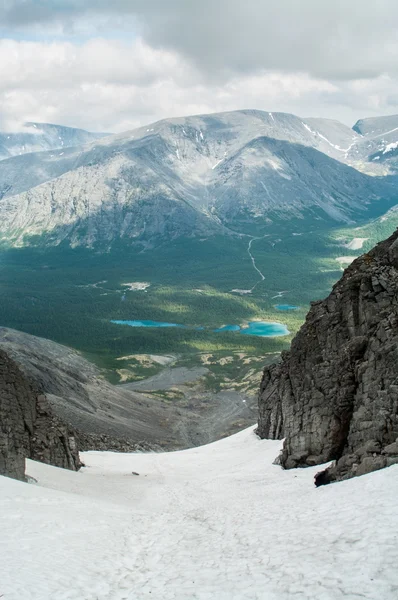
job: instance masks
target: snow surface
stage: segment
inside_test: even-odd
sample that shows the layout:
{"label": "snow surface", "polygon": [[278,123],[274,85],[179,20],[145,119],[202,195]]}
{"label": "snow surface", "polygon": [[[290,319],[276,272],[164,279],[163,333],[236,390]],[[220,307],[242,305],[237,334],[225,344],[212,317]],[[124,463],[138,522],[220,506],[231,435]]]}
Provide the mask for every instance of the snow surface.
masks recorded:
{"label": "snow surface", "polygon": [[259,440],[250,429],[216,443],[182,452],[154,454],[83,453],[86,468],[75,473],[28,461],[27,472],[38,480],[38,484],[27,484],[0,477],[0,596],[5,600],[137,600],[149,598],[160,600],[307,600],[397,600],[398,465],[360,478],[316,489],[312,478],[319,468],[285,471],[272,464],[281,442]]}
{"label": "snow surface", "polygon": [[394,150],[398,148],[398,142],[394,142],[389,144],[384,148],[383,154],[385,154]]}
{"label": "snow surface", "polygon": [[216,169],[217,166],[223,162],[224,158],[223,158],[219,160],[212,166],[212,170]]}
{"label": "snow surface", "polygon": [[361,249],[363,246],[364,242],[368,240],[370,238],[353,238],[346,246],[348,249],[353,250]]}
{"label": "snow surface", "polygon": [[334,260],[338,261],[341,264],[350,264],[357,258],[359,257],[355,256],[340,256],[342,257],[338,257]]}

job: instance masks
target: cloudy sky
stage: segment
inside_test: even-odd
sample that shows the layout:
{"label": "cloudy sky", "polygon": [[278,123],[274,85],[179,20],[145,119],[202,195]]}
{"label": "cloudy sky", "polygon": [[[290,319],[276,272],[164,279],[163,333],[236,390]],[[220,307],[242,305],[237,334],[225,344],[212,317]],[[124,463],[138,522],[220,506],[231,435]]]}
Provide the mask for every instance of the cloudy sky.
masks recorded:
{"label": "cloudy sky", "polygon": [[319,116],[339,119],[351,125],[360,117],[398,113],[398,0],[223,0],[0,0],[0,128],[14,130],[25,120],[53,122],[95,130],[118,132],[165,117],[247,108],[291,112],[303,116]]}

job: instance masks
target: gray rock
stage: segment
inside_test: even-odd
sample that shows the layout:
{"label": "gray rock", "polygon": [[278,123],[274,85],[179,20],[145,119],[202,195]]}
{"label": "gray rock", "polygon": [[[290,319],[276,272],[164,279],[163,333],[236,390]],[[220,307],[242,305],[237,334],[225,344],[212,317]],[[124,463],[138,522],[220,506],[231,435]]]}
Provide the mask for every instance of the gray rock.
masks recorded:
{"label": "gray rock", "polygon": [[377,456],[375,457],[367,457],[363,458],[356,471],[356,475],[364,475],[383,468],[387,466],[387,461],[385,457],[381,456]]}
{"label": "gray rock", "polygon": [[396,441],[382,449],[384,450],[381,452],[384,454],[385,454],[393,456],[398,456],[398,441]]}
{"label": "gray rock", "polygon": [[0,474],[19,479],[24,481],[25,465],[25,458],[29,458],[60,467],[77,470],[80,465],[78,450],[73,430],[54,415],[45,396],[41,395],[6,352],[0,349]]}
{"label": "gray rock", "polygon": [[285,439],[280,463],[286,468],[309,466],[334,460],[338,462],[316,479],[319,484],[363,474],[387,466],[386,455],[393,460],[398,454],[398,327],[398,231],[393,236],[353,262],[325,300],[312,304],[305,323],[293,341],[290,352],[283,353],[281,362],[265,369],[260,391],[258,433],[261,438]]}

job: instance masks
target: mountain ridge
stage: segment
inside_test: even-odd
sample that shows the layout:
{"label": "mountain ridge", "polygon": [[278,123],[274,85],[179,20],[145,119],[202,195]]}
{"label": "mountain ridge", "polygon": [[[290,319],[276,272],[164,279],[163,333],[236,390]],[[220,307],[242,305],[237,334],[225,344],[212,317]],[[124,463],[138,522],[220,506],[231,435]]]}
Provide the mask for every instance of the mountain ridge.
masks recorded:
{"label": "mountain ridge", "polygon": [[103,133],[94,133],[78,128],[49,123],[29,122],[25,122],[17,132],[9,131],[0,131],[0,161],[15,156],[41,151],[61,149],[71,146],[82,145],[104,137],[109,134]]}
{"label": "mountain ridge", "polygon": [[[0,171],[0,189],[2,193],[0,211],[3,221],[0,229],[3,241],[18,245],[29,243],[28,237],[45,235],[45,243],[57,244],[64,240],[73,245],[105,245],[107,250],[118,237],[153,245],[157,239],[218,233],[230,234],[230,227],[239,233],[239,220],[253,228],[272,219],[302,218],[304,211],[311,211],[318,218],[350,222],[355,212],[366,210],[366,203],[381,198],[390,201],[395,197],[396,189],[389,179],[363,175],[349,161],[350,148],[360,136],[345,126],[331,120],[304,119],[285,113],[270,113],[249,110],[163,120],[149,126],[99,139],[87,145],[66,148],[60,152],[35,153],[5,160]],[[171,213],[175,215],[172,226],[166,224]],[[24,179],[19,175],[23,167]]]}

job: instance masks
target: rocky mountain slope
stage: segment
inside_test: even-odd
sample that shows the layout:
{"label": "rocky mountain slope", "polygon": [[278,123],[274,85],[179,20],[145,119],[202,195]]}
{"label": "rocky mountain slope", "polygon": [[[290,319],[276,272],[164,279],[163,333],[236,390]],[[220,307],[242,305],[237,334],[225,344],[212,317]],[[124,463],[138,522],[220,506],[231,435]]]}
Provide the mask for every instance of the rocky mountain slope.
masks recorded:
{"label": "rocky mountain slope", "polygon": [[25,475],[25,457],[59,467],[76,470],[80,467],[80,463],[75,434],[72,428],[55,416],[45,396],[41,394],[33,382],[26,377],[4,349],[0,349],[0,474],[23,480]]}
{"label": "rocky mountain slope", "polygon": [[77,146],[89,143],[106,135],[101,133],[93,133],[80,129],[45,123],[38,123],[28,122],[23,125],[18,132],[0,132],[0,160],[29,153],[52,150],[61,149],[72,146]]}
{"label": "rocky mountain slope", "polygon": [[355,261],[346,270],[328,298],[313,304],[304,324],[292,343],[291,350],[282,354],[282,362],[265,369],[259,399],[258,433],[262,438],[285,439],[280,461],[285,468],[316,465],[332,460],[337,462],[317,477],[317,485],[338,479],[344,479],[363,474],[398,462],[398,232]]}
{"label": "rocky mountain slope", "polygon": [[378,117],[359,120],[352,129],[361,136],[350,150],[348,156],[349,162],[364,172],[375,173],[382,175],[390,174],[395,176],[398,172],[398,115],[392,115],[392,116]]}
{"label": "rocky mountain slope", "polygon": [[255,420],[255,413],[243,402],[239,394],[222,392],[210,398],[205,394],[193,392],[195,397],[181,404],[164,400],[156,394],[134,391],[134,385],[112,385],[105,380],[100,370],[76,351],[51,341],[10,329],[0,327],[0,350],[6,351],[27,377],[46,398],[55,414],[75,431],[80,450],[112,450],[131,451],[139,449],[179,449],[208,443],[241,429]]}
{"label": "rocky mountain slope", "polygon": [[[91,144],[58,151],[20,156],[2,161],[0,172],[0,235],[3,240],[19,245],[40,238],[40,243],[53,245],[65,241],[71,245],[100,246],[106,250],[118,239],[152,244],[158,240],[194,235],[199,236],[238,231],[247,226],[255,229],[273,221],[309,217],[351,223],[364,216],[372,205],[380,213],[389,207],[396,197],[396,187],[384,178],[368,176],[349,166],[359,160],[353,150],[363,141],[361,135],[338,122],[321,119],[302,119],[293,115],[249,110],[166,120],[129,132],[100,139]],[[370,162],[372,175],[379,171]]]}

